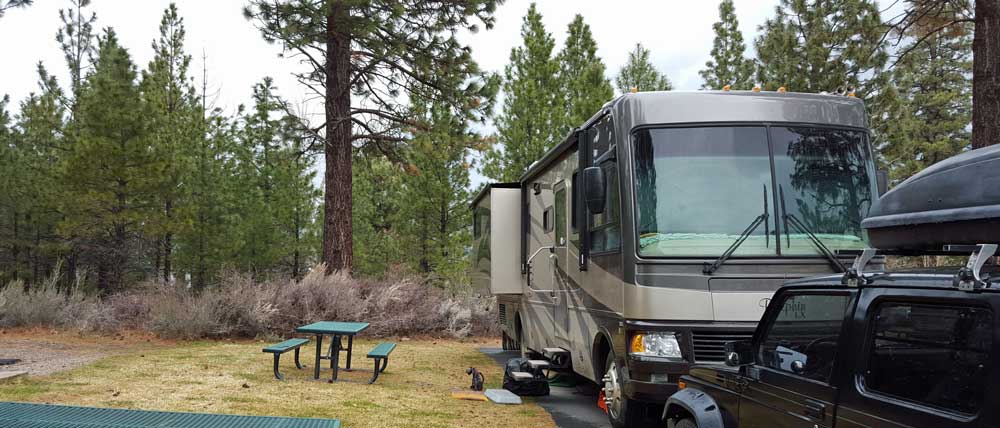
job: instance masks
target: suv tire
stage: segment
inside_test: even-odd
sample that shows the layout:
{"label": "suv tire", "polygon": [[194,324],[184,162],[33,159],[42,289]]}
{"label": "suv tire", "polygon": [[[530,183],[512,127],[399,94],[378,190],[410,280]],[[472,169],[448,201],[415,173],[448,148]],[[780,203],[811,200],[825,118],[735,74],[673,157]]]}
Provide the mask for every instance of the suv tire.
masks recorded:
{"label": "suv tire", "polygon": [[689,418],[686,418],[679,421],[674,425],[673,424],[673,428],[698,428],[697,424],[696,423],[693,419]]}

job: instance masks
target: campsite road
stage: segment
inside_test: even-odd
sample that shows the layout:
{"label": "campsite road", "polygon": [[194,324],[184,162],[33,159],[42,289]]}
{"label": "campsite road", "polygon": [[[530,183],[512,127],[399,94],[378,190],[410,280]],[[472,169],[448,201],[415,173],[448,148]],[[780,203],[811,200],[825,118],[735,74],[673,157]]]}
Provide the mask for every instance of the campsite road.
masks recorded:
{"label": "campsite road", "polygon": [[[536,402],[551,415],[558,427],[565,428],[603,428],[610,427],[607,417],[596,405],[597,400],[596,389],[593,385],[582,385],[574,388],[556,387],[551,387],[550,396],[536,397]],[[508,359],[520,356],[518,351],[506,351],[496,348],[482,348],[481,351],[492,358],[502,366]]]}

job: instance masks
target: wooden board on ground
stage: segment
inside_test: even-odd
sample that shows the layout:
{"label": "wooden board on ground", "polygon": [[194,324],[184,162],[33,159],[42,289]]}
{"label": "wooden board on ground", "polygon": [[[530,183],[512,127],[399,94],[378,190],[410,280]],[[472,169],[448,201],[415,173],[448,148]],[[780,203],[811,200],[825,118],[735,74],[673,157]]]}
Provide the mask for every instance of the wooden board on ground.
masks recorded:
{"label": "wooden board on ground", "polygon": [[463,400],[484,401],[488,401],[487,397],[485,396],[484,392],[480,391],[462,390],[453,390],[450,395],[454,398]]}

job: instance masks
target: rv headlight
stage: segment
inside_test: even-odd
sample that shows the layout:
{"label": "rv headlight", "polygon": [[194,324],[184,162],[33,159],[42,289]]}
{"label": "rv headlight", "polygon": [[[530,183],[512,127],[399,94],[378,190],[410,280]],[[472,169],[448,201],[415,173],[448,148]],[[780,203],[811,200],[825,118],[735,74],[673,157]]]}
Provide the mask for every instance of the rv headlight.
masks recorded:
{"label": "rv headlight", "polygon": [[681,348],[677,339],[673,332],[646,332],[642,333],[636,333],[632,338],[630,346],[630,353],[634,355],[673,358],[679,359],[682,358]]}

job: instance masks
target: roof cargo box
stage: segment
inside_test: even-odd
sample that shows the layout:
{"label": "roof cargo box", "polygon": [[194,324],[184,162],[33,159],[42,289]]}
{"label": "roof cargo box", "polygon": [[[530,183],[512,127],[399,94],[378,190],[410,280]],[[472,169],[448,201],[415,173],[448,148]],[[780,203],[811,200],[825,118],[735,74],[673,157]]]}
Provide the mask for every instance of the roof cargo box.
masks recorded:
{"label": "roof cargo box", "polygon": [[911,250],[938,249],[947,244],[965,244],[1000,243],[1000,146],[992,146],[964,153],[933,165],[908,179],[881,197],[861,226],[868,230],[870,241],[873,247],[883,249],[906,249]]}

